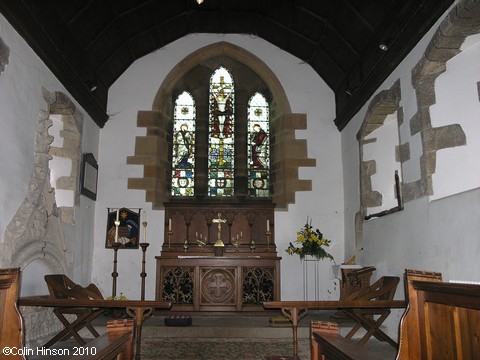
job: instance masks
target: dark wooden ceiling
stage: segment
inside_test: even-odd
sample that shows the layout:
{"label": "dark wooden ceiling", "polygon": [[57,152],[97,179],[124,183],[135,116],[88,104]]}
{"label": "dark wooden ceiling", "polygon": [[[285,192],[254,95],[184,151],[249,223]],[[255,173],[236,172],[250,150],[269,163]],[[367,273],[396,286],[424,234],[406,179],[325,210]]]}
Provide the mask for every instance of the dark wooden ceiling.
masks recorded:
{"label": "dark wooden ceiling", "polygon": [[[360,108],[420,39],[449,7],[454,0],[206,0],[200,5],[193,0],[0,0],[0,11],[25,39],[101,128],[109,118],[106,112],[108,89],[134,61],[186,35],[193,33],[228,33],[249,34],[260,37],[297,57],[311,66],[336,94],[336,125],[341,131]],[[387,51],[380,49],[380,43],[389,46]],[[97,89],[91,92],[92,85]]]}

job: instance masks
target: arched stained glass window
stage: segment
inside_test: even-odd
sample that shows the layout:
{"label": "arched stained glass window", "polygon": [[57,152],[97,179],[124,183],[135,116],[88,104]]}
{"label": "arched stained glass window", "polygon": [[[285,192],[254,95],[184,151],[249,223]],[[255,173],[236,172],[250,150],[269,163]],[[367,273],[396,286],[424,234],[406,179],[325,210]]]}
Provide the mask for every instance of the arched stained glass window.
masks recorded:
{"label": "arched stained glass window", "polygon": [[172,162],[172,181],[171,194],[174,196],[194,196],[195,160],[195,130],[196,112],[194,100],[190,94],[185,91],[177,97],[175,102],[173,126],[173,139]]}
{"label": "arched stained glass window", "polygon": [[223,67],[219,67],[213,74],[210,79],[209,100],[209,135],[208,158],[208,195],[213,197],[234,195],[234,144],[235,140],[234,131],[234,108],[235,104],[234,99],[234,84],[233,79],[229,72]]}
{"label": "arched stained glass window", "polygon": [[249,196],[256,197],[268,197],[270,185],[270,167],[269,114],[269,106],[264,96],[257,92],[250,99],[248,103],[247,115],[248,139],[248,190]]}
{"label": "arched stained glass window", "polygon": [[272,196],[270,138],[270,108],[265,91],[258,88],[258,82],[250,83],[250,77],[236,76],[235,81],[232,74],[226,66],[219,64],[211,73],[204,74],[197,88],[189,84],[190,92],[183,86],[178,90],[179,96],[174,99],[171,156],[171,197],[177,199],[190,197],[200,199],[209,198],[214,201],[218,199],[260,199],[269,200]]}

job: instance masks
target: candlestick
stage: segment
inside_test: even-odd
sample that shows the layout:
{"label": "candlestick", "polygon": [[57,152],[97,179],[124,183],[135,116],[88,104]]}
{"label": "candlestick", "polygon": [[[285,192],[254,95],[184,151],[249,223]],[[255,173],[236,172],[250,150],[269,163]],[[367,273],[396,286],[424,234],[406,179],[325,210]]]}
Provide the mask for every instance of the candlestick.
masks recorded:
{"label": "candlestick", "polygon": [[270,251],[270,245],[271,237],[271,233],[270,231],[266,231],[265,235],[266,235],[267,248],[267,252]]}
{"label": "candlestick", "polygon": [[142,223],[144,230],[144,236],[143,243],[146,243],[147,241],[147,232],[146,230],[148,222],[147,221],[146,213],[144,210],[144,221]]}
{"label": "candlestick", "polygon": [[267,231],[271,230],[270,229],[270,223],[268,218],[267,220]]}
{"label": "candlestick", "polygon": [[173,232],[170,229],[167,233],[168,241],[168,250],[172,251],[171,250],[171,240]]}
{"label": "candlestick", "polygon": [[170,217],[169,219],[168,226],[168,230],[171,231],[172,229],[172,221]]}
{"label": "candlestick", "polygon": [[117,244],[118,240],[118,235],[120,222],[119,219],[119,210],[117,209],[116,215],[116,219],[114,223],[116,228],[115,233],[115,241]]}
{"label": "candlestick", "polygon": [[117,284],[118,271],[117,273],[117,252],[121,244],[117,242],[115,242],[112,246],[114,250],[113,270],[112,275],[111,273],[112,279],[112,296],[113,300],[116,296]]}

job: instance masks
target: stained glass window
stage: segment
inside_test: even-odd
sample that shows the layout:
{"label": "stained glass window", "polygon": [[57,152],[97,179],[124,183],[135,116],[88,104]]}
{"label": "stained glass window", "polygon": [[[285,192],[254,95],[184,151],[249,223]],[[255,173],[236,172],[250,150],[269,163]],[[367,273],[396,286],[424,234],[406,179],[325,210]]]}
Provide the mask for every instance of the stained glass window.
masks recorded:
{"label": "stained glass window", "polygon": [[210,79],[209,102],[209,136],[208,159],[208,196],[234,196],[234,142],[235,138],[234,133],[234,84],[231,74],[223,67],[219,67],[213,74]]}
{"label": "stained glass window", "polygon": [[195,122],[196,118],[195,103],[191,95],[187,92],[184,92],[177,97],[175,102],[173,126],[173,139],[172,162],[172,186],[171,194],[174,196],[194,196],[195,156]]}
{"label": "stained glass window", "polygon": [[[235,94],[236,81],[242,83],[242,78],[234,80],[232,74],[224,66],[219,66],[205,79],[200,88],[194,91],[200,97],[194,99],[191,92],[185,91],[175,98],[173,115],[172,144],[171,157],[172,161],[171,184],[171,196],[176,198],[185,197],[201,197],[222,198],[237,196],[255,198],[271,198],[270,159],[270,108],[265,95],[259,92],[249,91],[248,87],[242,86],[243,92]],[[235,175],[242,179],[235,184]],[[235,101],[237,108],[242,110],[235,114]],[[200,115],[197,109],[204,109]],[[235,153],[241,150],[242,154]]]}
{"label": "stained glass window", "polygon": [[270,185],[270,157],[269,126],[269,106],[264,96],[260,93],[256,93],[249,99],[247,112],[248,140],[248,192],[250,197],[268,197]]}

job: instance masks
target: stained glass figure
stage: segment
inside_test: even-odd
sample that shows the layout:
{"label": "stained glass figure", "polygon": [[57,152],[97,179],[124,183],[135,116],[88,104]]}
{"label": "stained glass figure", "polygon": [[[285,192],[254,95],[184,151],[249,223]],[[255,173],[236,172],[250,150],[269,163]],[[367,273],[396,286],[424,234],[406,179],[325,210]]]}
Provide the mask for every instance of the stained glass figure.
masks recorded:
{"label": "stained glass figure", "polygon": [[233,79],[229,72],[223,67],[219,67],[213,74],[210,80],[209,107],[209,138],[208,161],[208,196],[234,196],[234,84]]}
{"label": "stained glass figure", "polygon": [[250,99],[248,103],[248,121],[247,121],[249,141],[248,152],[248,160],[249,196],[254,197],[268,197],[270,184],[270,152],[269,129],[269,107],[268,103],[263,95],[259,93],[255,93]]}
{"label": "stained glass figure", "polygon": [[172,174],[171,192],[172,196],[194,196],[195,157],[195,122],[196,118],[195,103],[193,98],[188,92],[184,92],[177,97],[175,102],[173,128]]}

